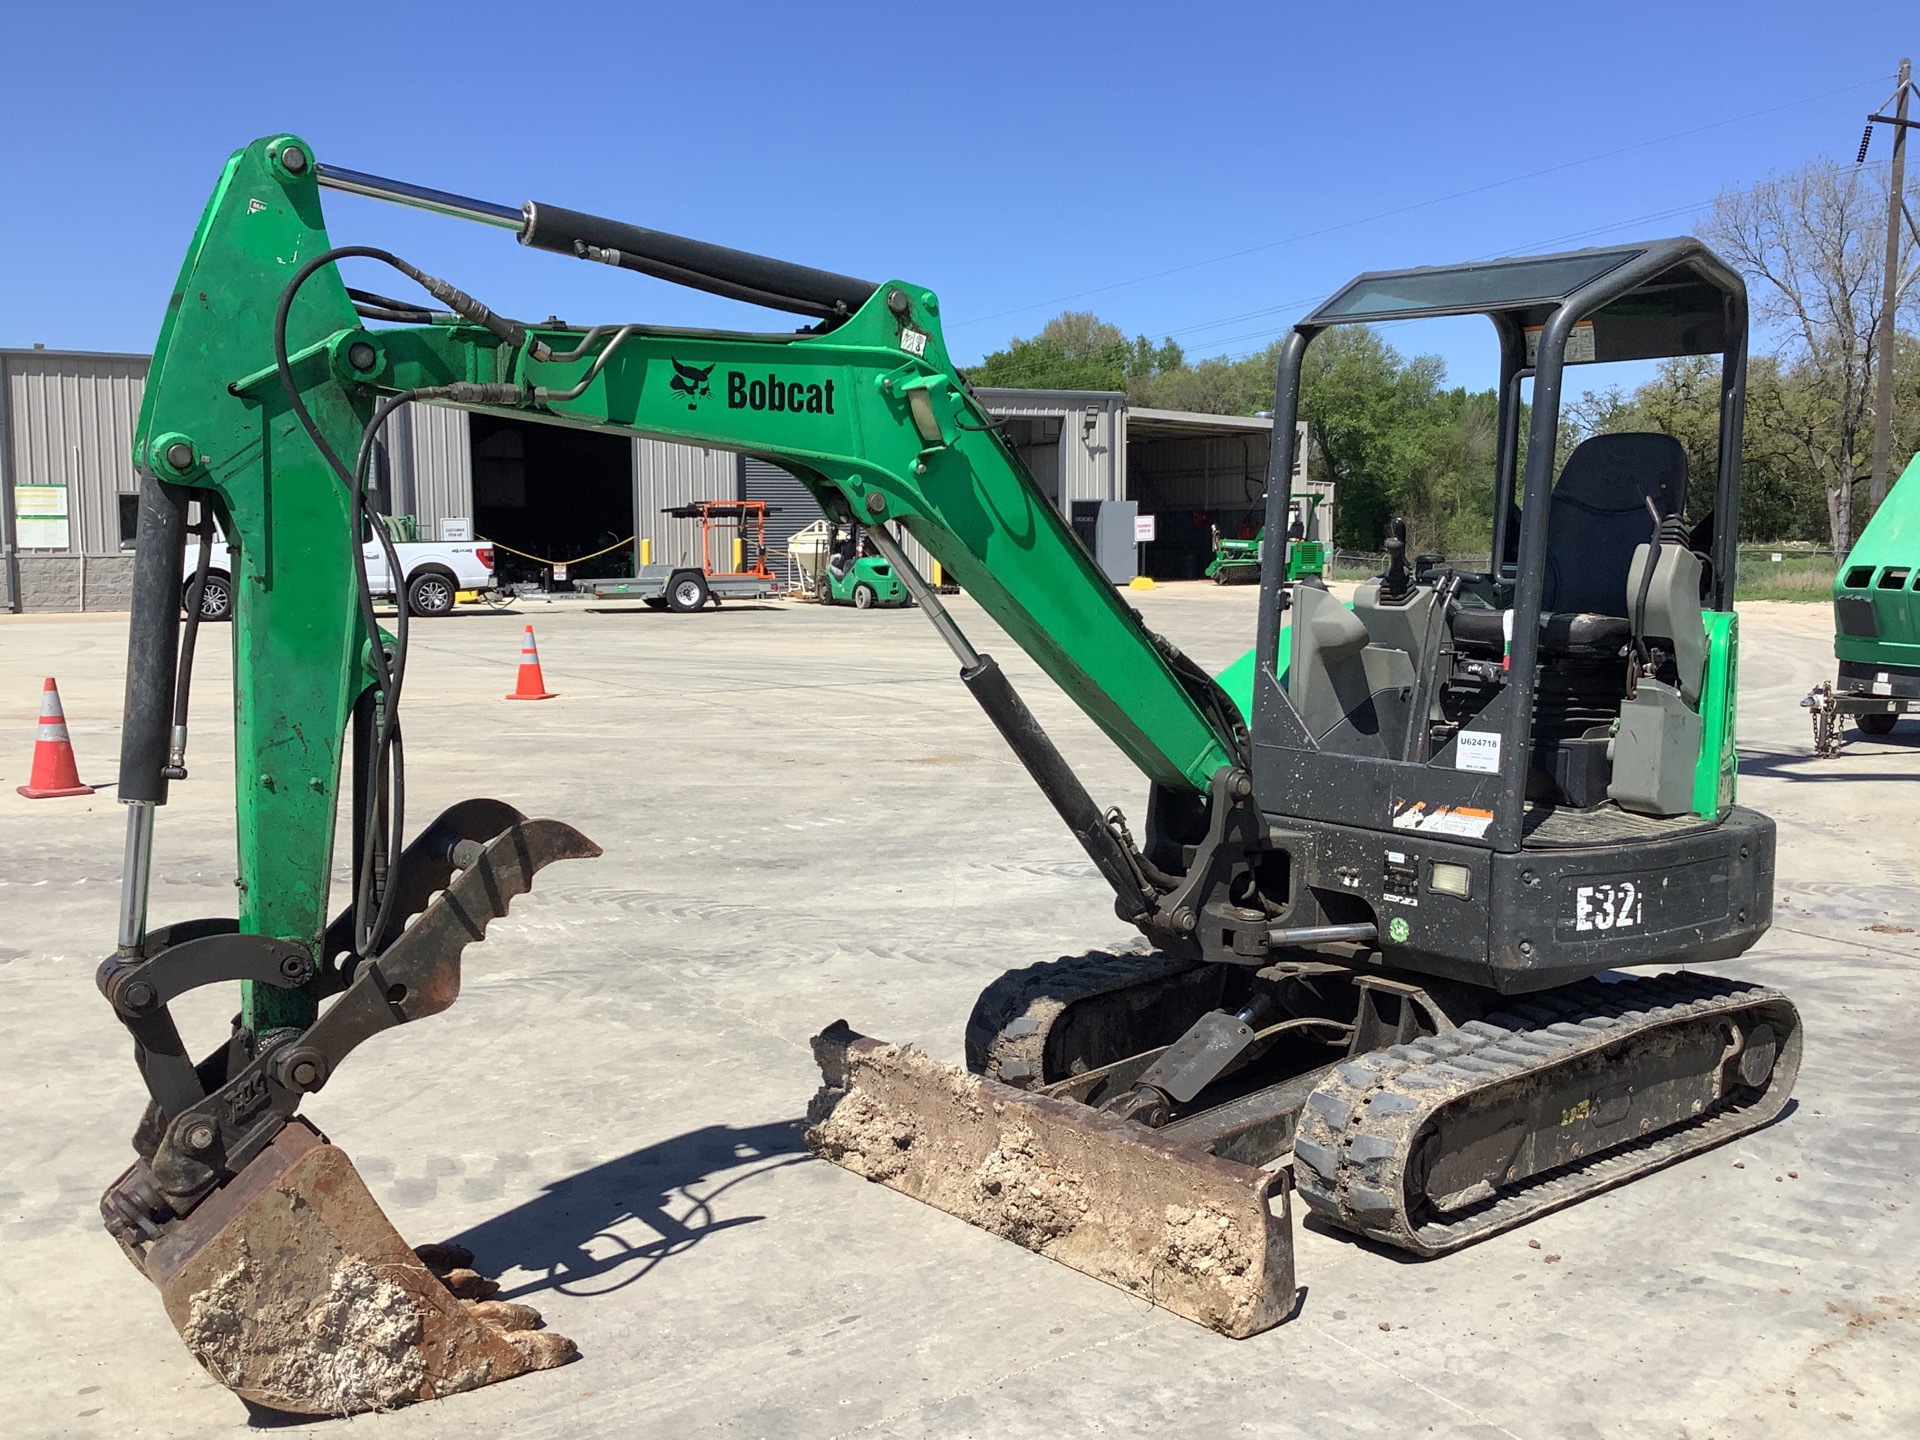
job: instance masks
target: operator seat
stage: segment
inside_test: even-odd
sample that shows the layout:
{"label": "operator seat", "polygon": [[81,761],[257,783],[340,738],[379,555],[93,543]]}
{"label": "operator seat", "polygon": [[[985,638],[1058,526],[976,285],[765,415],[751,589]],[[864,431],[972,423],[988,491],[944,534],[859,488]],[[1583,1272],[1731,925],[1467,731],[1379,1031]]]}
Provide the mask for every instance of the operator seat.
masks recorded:
{"label": "operator seat", "polygon": [[[1630,432],[1590,437],[1572,451],[1551,492],[1545,575],[1541,603],[1541,646],[1544,654],[1615,656],[1631,639],[1629,576],[1637,548],[1653,539],[1655,525],[1645,503],[1650,497],[1663,517],[1680,514],[1685,504],[1689,477],[1686,451],[1674,437],[1656,433]],[[1489,610],[1463,610],[1455,617],[1454,636],[1465,651],[1501,653],[1501,613]]]}
{"label": "operator seat", "polygon": [[[1673,437],[1652,433],[1622,433],[1589,438],[1572,451],[1551,492],[1539,632],[1540,671],[1534,702],[1528,798],[1585,809],[1611,798],[1641,813],[1664,814],[1687,806],[1676,798],[1685,777],[1677,760],[1649,778],[1643,747],[1620,753],[1611,738],[1625,711],[1636,559],[1647,555],[1657,530],[1649,499],[1664,519],[1678,516],[1686,500],[1688,469],[1684,449]],[[1462,653],[1496,656],[1503,652],[1501,611],[1460,611],[1454,620],[1454,640]],[[1651,588],[1666,602],[1682,590],[1698,593],[1698,560],[1682,545],[1666,545]],[[1691,711],[1670,716],[1663,710],[1649,730],[1677,735],[1676,744],[1658,749],[1697,753],[1699,719]],[[1679,645],[1696,669],[1686,701],[1698,693],[1697,661],[1704,655],[1704,633],[1698,642]],[[1668,623],[1669,603],[1656,622],[1673,631],[1687,631],[1680,618]],[[1643,681],[1642,694],[1651,702],[1664,687]],[[1702,629],[1696,609],[1691,630]],[[1678,690],[1672,702],[1684,711]]]}
{"label": "operator seat", "polygon": [[1595,436],[1579,444],[1568,459],[1552,491],[1542,614],[1583,614],[1628,617],[1627,577],[1637,548],[1652,538],[1655,523],[1645,504],[1651,498],[1663,518],[1681,514],[1687,498],[1688,461],[1681,443],[1669,435],[1636,432]]}

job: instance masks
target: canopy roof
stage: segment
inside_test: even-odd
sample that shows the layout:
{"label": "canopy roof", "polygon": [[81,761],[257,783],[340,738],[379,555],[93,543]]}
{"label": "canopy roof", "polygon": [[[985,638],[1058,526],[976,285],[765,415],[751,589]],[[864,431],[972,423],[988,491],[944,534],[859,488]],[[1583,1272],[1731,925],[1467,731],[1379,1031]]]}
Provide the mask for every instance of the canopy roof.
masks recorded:
{"label": "canopy roof", "polygon": [[1566,301],[1580,295],[1583,320],[1592,321],[1591,342],[1569,343],[1567,360],[1615,361],[1722,352],[1727,347],[1730,300],[1744,301],[1744,286],[1737,276],[1697,239],[1676,238],[1561,253],[1362,274],[1337,292],[1302,323],[1312,330],[1336,324],[1475,314],[1503,317],[1527,329],[1539,328]]}

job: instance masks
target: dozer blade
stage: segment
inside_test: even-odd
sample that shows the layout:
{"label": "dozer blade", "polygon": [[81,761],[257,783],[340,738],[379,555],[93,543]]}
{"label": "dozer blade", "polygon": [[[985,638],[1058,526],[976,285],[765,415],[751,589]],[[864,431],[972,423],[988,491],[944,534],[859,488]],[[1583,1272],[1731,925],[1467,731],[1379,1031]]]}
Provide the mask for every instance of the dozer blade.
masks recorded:
{"label": "dozer blade", "polygon": [[345,1415],[443,1396],[568,1362],[578,1353],[566,1338],[525,1328],[538,1318],[527,1306],[465,1302],[454,1295],[402,1239],[343,1154],[301,1119],[288,1124],[245,1170],[147,1248],[123,1247],[160,1290],[165,1309],[191,1352],[213,1376],[244,1399],[271,1409],[309,1415]]}
{"label": "dozer blade", "polygon": [[808,1145],[819,1156],[1228,1336],[1241,1339],[1282,1323],[1295,1305],[1287,1178],[1180,1145],[1145,1127],[1093,1110],[1020,1090],[934,1061],[919,1051],[862,1037],[839,1021],[812,1040],[824,1082],[809,1113]]}

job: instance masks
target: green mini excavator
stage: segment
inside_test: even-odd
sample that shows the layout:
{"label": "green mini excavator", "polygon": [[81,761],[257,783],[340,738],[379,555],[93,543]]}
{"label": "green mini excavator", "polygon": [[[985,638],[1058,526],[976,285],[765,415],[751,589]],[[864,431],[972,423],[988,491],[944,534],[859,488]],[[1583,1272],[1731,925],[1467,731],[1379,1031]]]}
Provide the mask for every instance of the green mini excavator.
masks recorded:
{"label": "green mini excavator", "polygon": [[[140,514],[120,790],[129,817],[119,941],[97,975],[150,1093],[128,1170],[103,1195],[101,1214],[206,1369],[251,1402],[312,1414],[381,1408],[473,1387],[571,1357],[525,1307],[484,1302],[468,1256],[405,1246],[345,1157],[297,1114],[363,1040],[453,1004],[464,951],[549,862],[598,853],[573,827],[475,798],[407,835],[400,735],[408,630],[377,625],[360,546],[374,438],[400,405],[423,402],[745,451],[796,473],[837,524],[861,523],[960,662],[960,677],[1074,835],[1144,945],[1013,970],[982,994],[967,1030],[968,1071],[828,1025],[809,1140],[819,1154],[1234,1336],[1279,1323],[1294,1305],[1290,1194],[1344,1229],[1423,1256],[1454,1248],[1762,1125],[1785,1106],[1801,1047],[1794,1007],[1778,992],[1671,968],[1740,955],[1770,923],[1773,825],[1734,803],[1732,581],[1747,316],[1741,282],[1697,241],[1673,240],[1492,264],[1363,276],[1301,324],[1282,353],[1272,475],[1289,476],[1303,351],[1328,326],[1433,314],[1486,314],[1503,357],[1494,547],[1486,573],[1408,572],[1403,545],[1351,602],[1264,565],[1255,649],[1218,681],[1145,625],[1083,549],[953,368],[933,292],[781,262],[538,202],[513,208],[335,167],[286,134],[232,155],[193,239],[159,337],[136,440]],[[520,243],[806,317],[796,334],[521,324],[390,252],[328,239],[323,189],[397,202],[513,232]],[[178,603],[186,533],[217,524],[232,544],[238,914],[154,923],[147,914],[159,808],[186,771],[186,698],[198,621]],[[1562,375],[1574,337],[1593,359],[1724,355],[1715,541],[1685,532],[1686,457],[1662,436],[1609,436],[1555,456]],[[894,526],[914,537],[1146,775],[1141,831],[1095,802],[1012,688],[902,554]],[[193,988],[238,982],[242,1006],[229,1041],[198,1061],[185,1052],[168,1003]],[[328,915],[335,810],[351,805],[352,902]],[[428,299],[347,287],[343,261],[395,271]],[[1268,549],[1287,528],[1284,477],[1269,484]],[[1518,434],[1524,380],[1534,387],[1524,468]]]}

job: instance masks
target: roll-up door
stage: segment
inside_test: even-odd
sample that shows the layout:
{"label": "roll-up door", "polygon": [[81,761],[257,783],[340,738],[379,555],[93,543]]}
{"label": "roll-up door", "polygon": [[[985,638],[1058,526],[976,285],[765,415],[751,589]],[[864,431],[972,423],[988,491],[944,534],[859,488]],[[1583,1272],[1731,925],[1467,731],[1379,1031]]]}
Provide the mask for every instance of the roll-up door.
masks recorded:
{"label": "roll-up door", "polygon": [[784,579],[787,573],[787,542],[794,533],[823,518],[823,512],[803,483],[788,471],[770,462],[746,456],[740,456],[739,499],[762,500],[768,503],[767,540],[769,551],[769,568]]}

